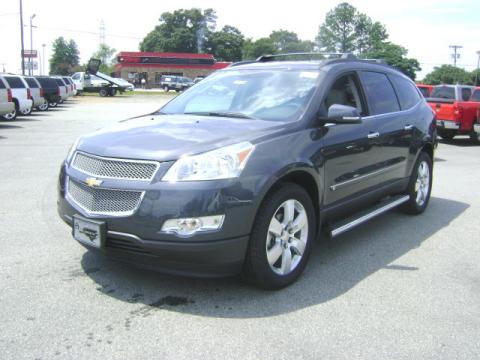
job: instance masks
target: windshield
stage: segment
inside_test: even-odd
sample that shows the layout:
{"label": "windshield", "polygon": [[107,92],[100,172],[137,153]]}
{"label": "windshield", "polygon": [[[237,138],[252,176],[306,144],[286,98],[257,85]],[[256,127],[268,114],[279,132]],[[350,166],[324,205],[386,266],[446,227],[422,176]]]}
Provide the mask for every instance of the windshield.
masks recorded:
{"label": "windshield", "polygon": [[293,70],[277,70],[247,70],[225,71],[219,72],[203,80],[170,102],[161,109],[161,113],[172,114],[190,114],[216,116],[228,116],[279,121],[296,121],[299,115],[304,112],[317,84],[318,71]]}

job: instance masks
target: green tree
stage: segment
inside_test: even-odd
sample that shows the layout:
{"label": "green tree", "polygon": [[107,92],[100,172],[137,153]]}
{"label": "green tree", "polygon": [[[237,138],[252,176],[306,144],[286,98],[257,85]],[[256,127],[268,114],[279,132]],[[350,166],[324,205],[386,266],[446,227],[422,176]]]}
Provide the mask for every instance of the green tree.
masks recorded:
{"label": "green tree", "polygon": [[476,69],[471,72],[471,80],[472,84],[476,86],[480,86],[480,69]]}
{"label": "green tree", "polygon": [[382,59],[386,61],[389,65],[396,68],[401,71],[408,76],[414,81],[416,77],[416,72],[421,70],[420,64],[417,59],[407,57],[408,51],[403,47],[393,43],[389,42],[385,42],[383,43],[379,43],[375,45],[375,48],[366,53],[363,54],[363,57],[367,58],[378,59]]}
{"label": "green tree", "polygon": [[339,5],[327,13],[324,23],[320,26],[317,41],[320,47],[323,51],[348,53],[349,52],[361,54],[371,50],[373,46],[379,42],[385,41],[388,37],[385,27],[380,22],[373,22],[367,15],[360,13],[355,7],[345,2]]}
{"label": "green tree", "polygon": [[100,44],[99,48],[98,49],[92,56],[94,58],[103,60],[99,68],[99,71],[103,73],[109,74],[114,71],[114,66],[115,60],[114,58],[112,62],[112,58],[116,51],[117,50],[105,44]]}
{"label": "green tree", "polygon": [[172,13],[168,12],[163,13],[159,19],[160,23],[140,42],[140,51],[178,52],[186,52],[193,53],[202,52],[210,34],[215,30],[216,24],[216,12],[212,9],[203,10],[196,8],[190,9],[182,9],[176,10]]}
{"label": "green tree", "polygon": [[74,40],[70,40],[67,42],[62,36],[54,40],[52,48],[53,48],[53,53],[50,59],[50,74],[67,75],[71,73],[73,68],[79,64],[79,52],[76,44]]}
{"label": "green tree", "polygon": [[269,37],[273,42],[277,52],[283,53],[302,52],[309,52],[313,51],[314,47],[314,43],[310,41],[303,41],[299,39],[297,34],[293,32],[280,29],[282,30],[273,31]]}
{"label": "green tree", "polygon": [[213,54],[217,60],[224,61],[238,61],[242,59],[242,51],[245,39],[242,33],[235,27],[226,25],[219,31],[212,32],[209,36],[206,44],[206,48],[208,52]]}
{"label": "green tree", "polygon": [[254,41],[251,39],[246,39],[243,50],[243,60],[252,60],[257,58],[262,55],[273,54],[277,54],[277,49],[272,39],[268,37],[269,38],[261,38]]}
{"label": "green tree", "polygon": [[465,84],[473,84],[472,74],[461,68],[456,67],[451,65],[442,65],[438,67],[434,67],[434,70],[425,76],[424,81],[427,84],[435,85],[442,84],[454,84],[458,83]]}

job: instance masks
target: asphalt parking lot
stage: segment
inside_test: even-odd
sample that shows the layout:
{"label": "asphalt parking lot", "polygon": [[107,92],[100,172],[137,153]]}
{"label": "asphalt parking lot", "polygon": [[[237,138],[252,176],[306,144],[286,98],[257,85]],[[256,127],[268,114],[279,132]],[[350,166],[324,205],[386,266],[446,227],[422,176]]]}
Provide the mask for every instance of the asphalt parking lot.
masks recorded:
{"label": "asphalt parking lot", "polygon": [[60,108],[7,122],[0,122],[0,359],[341,359],[480,359],[480,146],[471,146],[467,138],[440,144],[437,150],[431,204],[424,215],[413,217],[392,211],[334,240],[324,240],[315,246],[306,271],[297,283],[281,291],[269,292],[249,287],[236,279],[206,280],[166,276],[119,264],[89,253],[72,239],[69,229],[58,217],[56,211],[56,185],[59,166],[75,138],[79,135],[129,117],[152,111],[167,100],[168,96],[146,96],[103,98],[83,96],[70,101]]}

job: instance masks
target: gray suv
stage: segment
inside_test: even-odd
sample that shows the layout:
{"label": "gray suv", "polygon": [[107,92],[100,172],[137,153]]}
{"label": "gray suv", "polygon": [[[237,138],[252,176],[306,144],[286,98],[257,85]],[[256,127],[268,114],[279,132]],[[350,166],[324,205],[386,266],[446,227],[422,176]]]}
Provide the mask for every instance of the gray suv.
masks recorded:
{"label": "gray suv", "polygon": [[222,276],[242,273],[245,279],[265,288],[277,289],[292,284],[304,270],[312,247],[322,228],[333,238],[392,208],[398,207],[406,213],[419,214],[425,210],[430,199],[435,139],[435,117],[413,82],[397,70],[373,61],[361,61],[350,55],[344,57],[310,61],[288,61],[288,56],[264,56],[253,62],[235,65],[215,73],[171,101],[156,112],[81,137],[75,142],[61,168],[58,185],[59,194],[58,209],[61,218],[72,227],[74,238],[88,249],[101,252],[119,260],[166,272],[199,276]]}

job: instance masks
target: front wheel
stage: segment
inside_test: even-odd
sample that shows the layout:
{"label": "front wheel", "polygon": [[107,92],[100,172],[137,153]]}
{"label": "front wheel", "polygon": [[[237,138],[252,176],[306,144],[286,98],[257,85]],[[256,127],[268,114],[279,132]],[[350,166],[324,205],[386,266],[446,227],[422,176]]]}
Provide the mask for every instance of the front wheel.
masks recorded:
{"label": "front wheel", "polygon": [[265,198],[258,212],[251,236],[243,271],[243,275],[245,279],[265,289],[279,289],[289,285],[297,279],[305,268],[316,231],[315,211],[309,194],[301,187],[292,183],[285,183]]}
{"label": "front wheel", "polygon": [[415,215],[423,213],[428,205],[431,193],[432,181],[432,160],[428,154],[422,151],[419,156],[412,172],[406,194],[410,196],[410,199],[405,203],[400,206],[400,210],[405,213]]}

